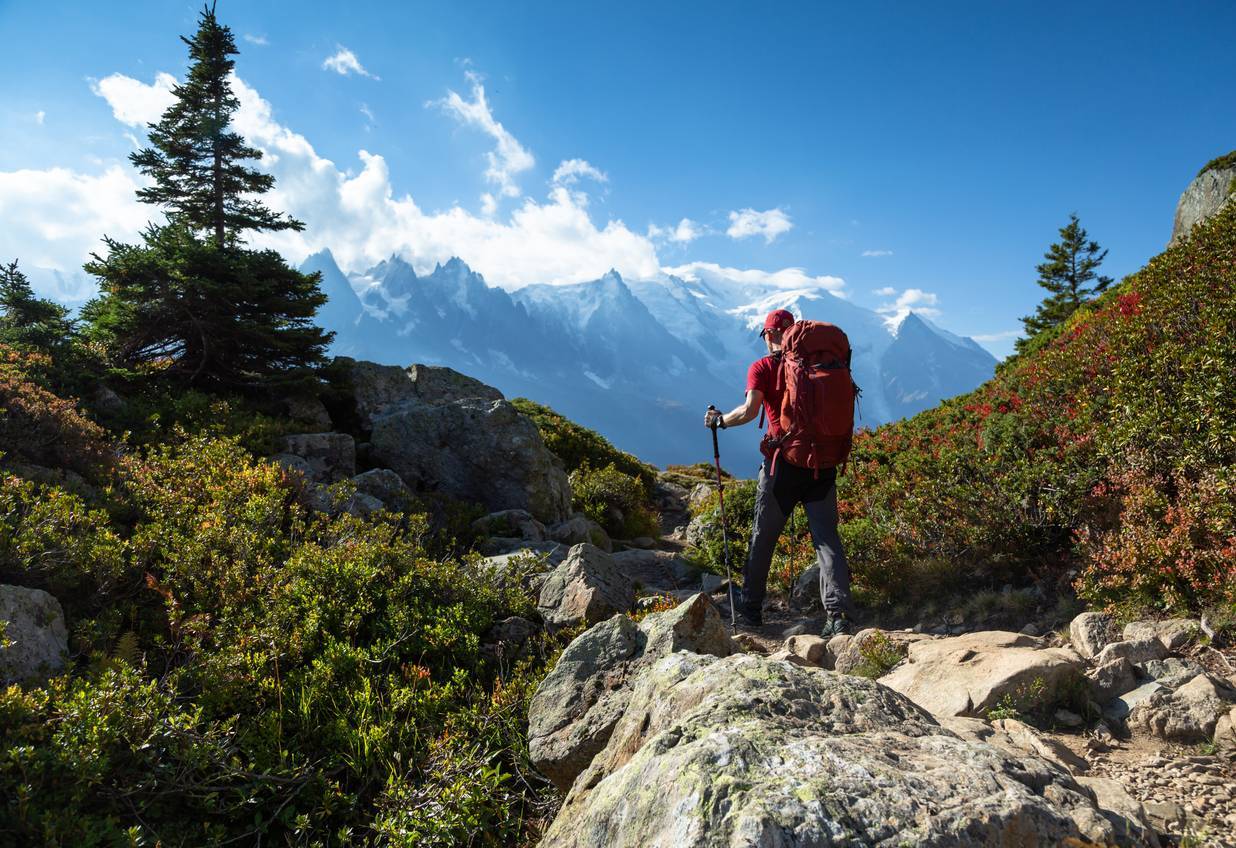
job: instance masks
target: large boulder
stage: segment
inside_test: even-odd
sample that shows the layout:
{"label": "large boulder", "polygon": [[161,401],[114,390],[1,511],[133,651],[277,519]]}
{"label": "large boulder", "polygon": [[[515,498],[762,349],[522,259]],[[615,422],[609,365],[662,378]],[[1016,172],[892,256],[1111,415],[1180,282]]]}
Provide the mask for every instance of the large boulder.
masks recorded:
{"label": "large boulder", "polygon": [[406,368],[338,357],[335,364],[346,372],[354,407],[351,411],[364,431],[371,430],[375,419],[410,402],[440,404],[465,399],[500,400],[504,397],[499,390],[449,368],[415,364]]}
{"label": "large boulder", "polygon": [[1033,755],[1012,756],[992,746],[966,741],[945,729],[912,702],[877,683],[750,654],[718,658],[676,652],[642,672],[607,745],[576,780],[540,848],[702,848],[716,846],[764,846],[782,848],[854,845],[891,846],[1028,846],[1097,843],[1122,844],[1085,789],[1049,763]]}
{"label": "large boulder", "polygon": [[883,669],[875,663],[886,662],[893,665],[907,654],[911,643],[933,639],[930,635],[901,631],[886,631],[875,628],[867,628],[860,631],[851,638],[829,642],[829,646],[836,649],[830,668],[844,674],[861,673],[865,676],[878,676]]}
{"label": "large boulder", "polygon": [[1169,246],[1174,245],[1188,235],[1196,224],[1213,216],[1231,200],[1236,182],[1236,163],[1206,169],[1192,181],[1179,199]]}
{"label": "large boulder", "polygon": [[1157,848],[1162,845],[1142,803],[1130,795],[1120,783],[1109,778],[1088,776],[1077,777],[1077,782],[1093,794],[1100,812],[1111,823],[1120,843]]}
{"label": "large boulder", "polygon": [[612,542],[605,530],[597,523],[581,513],[576,513],[569,518],[546,529],[547,538],[570,545],[586,542],[590,543],[608,552],[612,550]]}
{"label": "large boulder", "polygon": [[488,514],[472,522],[472,529],[481,535],[492,536],[536,542],[546,540],[546,528],[529,513],[521,509],[507,509]]}
{"label": "large boulder", "polygon": [[497,390],[448,368],[420,365],[403,368],[344,360],[349,363],[356,418],[369,434],[369,459],[393,470],[414,490],[439,492],[481,504],[491,510],[524,509],[544,524],[556,523],[570,516],[571,494],[567,477],[560,463],[545,446],[534,423],[508,403]]}
{"label": "large boulder", "polygon": [[550,573],[541,588],[538,603],[538,609],[549,628],[554,630],[579,624],[593,625],[616,614],[631,611],[635,601],[634,585],[615,563],[610,555],[590,544],[584,543],[572,547],[565,560]]}
{"label": "large boulder", "polygon": [[9,585],[0,585],[0,685],[51,675],[62,670],[67,652],[67,633],[63,610],[57,598],[41,590]]}
{"label": "large boulder", "polygon": [[1102,665],[1116,659],[1123,658],[1136,665],[1155,660],[1159,660],[1167,656],[1168,651],[1162,641],[1153,637],[1138,638],[1110,643],[1106,646],[1095,656],[1094,661],[1097,665]]}
{"label": "large boulder", "polygon": [[407,505],[413,497],[413,493],[396,473],[388,469],[372,469],[351,478],[358,492],[373,497],[392,509],[398,509]]}
{"label": "large boulder", "polygon": [[919,641],[909,645],[907,661],[879,680],[934,714],[948,716],[983,716],[1006,696],[1015,699],[1023,710],[1043,705],[1055,699],[1062,688],[1081,674],[1083,659],[1071,649],[1048,647],[1044,640],[1026,635],[1000,631],[983,631],[944,639]]}
{"label": "large boulder", "polygon": [[1208,742],[1212,739],[1219,720],[1236,705],[1236,693],[1226,683],[1202,674],[1175,690],[1161,690],[1132,707],[1127,719],[1129,726],[1166,740],[1184,743]]}
{"label": "large boulder", "polygon": [[1117,657],[1090,670],[1086,674],[1089,681],[1092,696],[1097,703],[1104,704],[1136,688],[1138,677],[1135,667],[1127,658]]}
{"label": "large boulder", "polygon": [[1083,612],[1074,618],[1070,624],[1069,635],[1072,646],[1083,658],[1092,659],[1109,644],[1117,639],[1117,629],[1112,616],[1101,612]]}
{"label": "large boulder", "polygon": [[718,612],[705,595],[698,594],[674,609],[647,616],[639,624],[620,614],[585,631],[568,645],[555,665],[539,685],[529,707],[529,751],[535,766],[561,789],[566,790],[597,753],[604,748],[630,697],[630,683],[639,671],[672,652],[685,651],[723,656],[736,652]]}

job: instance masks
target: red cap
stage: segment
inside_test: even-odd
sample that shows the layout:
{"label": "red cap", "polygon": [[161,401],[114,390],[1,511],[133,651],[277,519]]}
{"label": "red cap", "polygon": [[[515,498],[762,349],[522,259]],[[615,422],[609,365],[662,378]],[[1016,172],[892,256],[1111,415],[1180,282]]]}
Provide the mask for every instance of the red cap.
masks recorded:
{"label": "red cap", "polygon": [[790,326],[795,322],[795,318],[793,314],[787,310],[783,309],[778,309],[769,313],[766,317],[762,331],[759,333],[762,338],[769,330],[780,330]]}

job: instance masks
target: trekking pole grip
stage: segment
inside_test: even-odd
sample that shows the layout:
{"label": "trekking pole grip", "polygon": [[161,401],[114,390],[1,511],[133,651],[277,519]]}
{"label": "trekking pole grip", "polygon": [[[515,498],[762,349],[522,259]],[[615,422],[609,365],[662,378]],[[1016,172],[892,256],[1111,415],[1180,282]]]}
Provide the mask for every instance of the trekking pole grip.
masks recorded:
{"label": "trekking pole grip", "polygon": [[[714,448],[714,458],[719,460],[719,449],[717,432],[718,428],[718,418],[714,417],[710,426]],[[707,410],[715,412],[718,411],[715,406],[710,404]]]}

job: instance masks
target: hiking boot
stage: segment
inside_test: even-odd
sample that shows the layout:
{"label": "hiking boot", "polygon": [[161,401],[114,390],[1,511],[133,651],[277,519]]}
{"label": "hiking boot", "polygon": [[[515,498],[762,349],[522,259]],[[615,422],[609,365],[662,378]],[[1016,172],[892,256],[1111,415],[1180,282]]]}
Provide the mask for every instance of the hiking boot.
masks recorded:
{"label": "hiking boot", "polygon": [[740,626],[748,628],[757,628],[763,626],[762,613],[759,609],[753,610],[740,604],[736,606],[735,613],[736,622]]}
{"label": "hiking boot", "polygon": [[827,613],[821,632],[821,636],[826,639],[841,634],[848,634],[850,631],[850,623],[845,613]]}

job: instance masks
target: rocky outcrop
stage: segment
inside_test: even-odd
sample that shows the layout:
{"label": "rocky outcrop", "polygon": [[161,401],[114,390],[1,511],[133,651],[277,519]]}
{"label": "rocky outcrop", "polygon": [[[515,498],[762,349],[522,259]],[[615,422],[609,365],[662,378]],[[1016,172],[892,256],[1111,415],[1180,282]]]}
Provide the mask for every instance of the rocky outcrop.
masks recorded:
{"label": "rocky outcrop", "polygon": [[1157,691],[1131,708],[1127,719],[1129,726],[1166,740],[1184,743],[1208,742],[1212,739],[1219,720],[1230,712],[1236,704],[1236,692],[1225,682],[1201,674],[1177,689]]}
{"label": "rocky outcrop", "polygon": [[342,359],[353,391],[354,417],[369,435],[368,456],[373,463],[392,469],[415,491],[436,491],[483,505],[492,510],[524,509],[540,521],[552,525],[570,516],[571,495],[568,479],[559,462],[545,446],[534,423],[508,403],[497,390],[448,368],[420,365],[403,368]]}
{"label": "rocky outcrop", "polygon": [[702,593],[668,611],[647,616],[639,625],[623,614],[615,616],[587,630],[571,642],[535,692],[529,708],[529,754],[539,770],[564,791],[604,747],[630,699],[631,683],[639,672],[667,654],[684,651],[725,656],[736,650],[715,607]]}
{"label": "rocky outcrop", "polygon": [[555,630],[580,624],[592,625],[609,618],[617,613],[629,612],[634,607],[635,596],[633,583],[617,566],[609,555],[592,545],[584,543],[572,547],[565,560],[550,573],[541,588],[538,601],[538,609],[548,628]]}
{"label": "rocky outcrop", "polygon": [[1187,236],[1197,224],[1211,217],[1231,201],[1236,183],[1236,164],[1228,164],[1220,167],[1209,168],[1195,178],[1180,197],[1177,207],[1169,246],[1174,245]]}
{"label": "rocky outcrop", "polygon": [[681,557],[671,552],[650,550],[627,550],[613,554],[613,559],[617,567],[632,580],[647,589],[665,590],[700,589],[701,572]]}
{"label": "rocky outcrop", "polygon": [[0,685],[48,676],[62,670],[67,652],[67,633],[63,610],[58,600],[45,591],[10,585],[0,585]]}
{"label": "rocky outcrop", "polygon": [[1124,641],[1134,641],[1153,638],[1161,642],[1166,652],[1175,652],[1183,649],[1201,633],[1200,624],[1192,619],[1179,619],[1158,620],[1148,620],[1131,622],[1124,627],[1123,636]]}
{"label": "rocky outcrop", "polygon": [[999,631],[984,631],[950,638],[920,641],[909,645],[907,661],[880,679],[882,683],[903,694],[933,714],[945,716],[983,716],[1007,695],[1018,702],[1018,709],[1025,710],[1051,703],[1065,684],[1081,675],[1083,664],[1081,657],[1071,649],[1048,647],[1044,640],[1026,635]]}
{"label": "rocky outcrop", "polygon": [[605,746],[577,778],[541,848],[628,848],[652,846],[777,846],[781,848],[838,845],[927,846],[1052,845],[1076,843],[1124,844],[1084,787],[1050,763],[1033,755],[1013,756],[989,745],[962,740],[910,701],[878,683],[748,654],[719,658],[676,652],[643,671]]}
{"label": "rocky outcrop", "polygon": [[581,513],[576,513],[566,520],[547,528],[548,538],[570,545],[586,542],[608,552],[612,550],[612,543],[608,535],[601,526]]}

